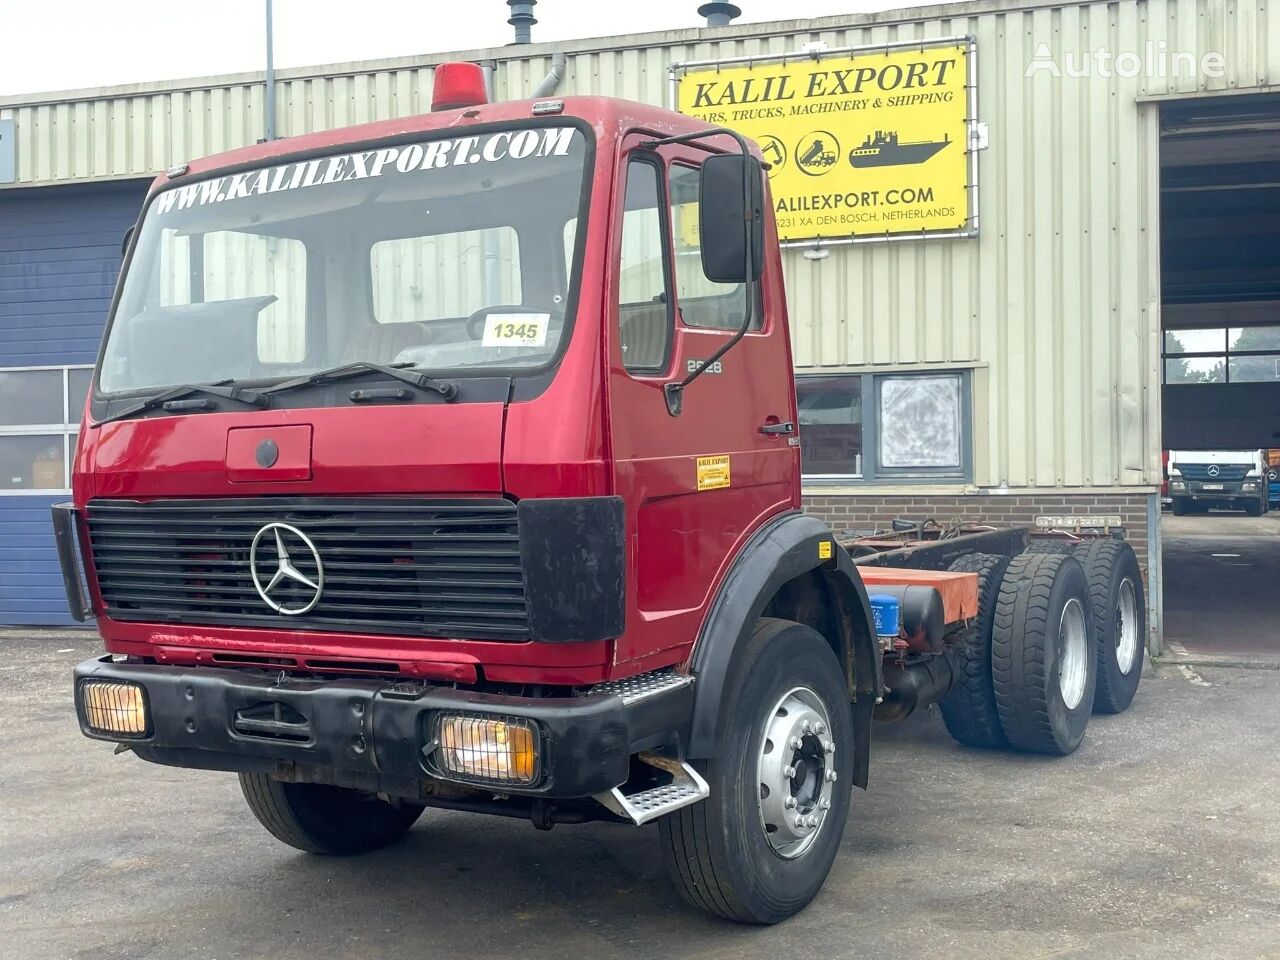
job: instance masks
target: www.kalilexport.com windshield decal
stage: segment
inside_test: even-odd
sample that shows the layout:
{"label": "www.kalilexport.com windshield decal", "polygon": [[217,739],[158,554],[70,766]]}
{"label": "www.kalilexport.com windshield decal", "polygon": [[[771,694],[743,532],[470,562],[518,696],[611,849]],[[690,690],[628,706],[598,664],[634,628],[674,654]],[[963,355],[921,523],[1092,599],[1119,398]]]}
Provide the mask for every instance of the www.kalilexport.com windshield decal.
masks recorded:
{"label": "www.kalilexport.com windshield decal", "polygon": [[155,207],[158,214],[232,200],[327,184],[375,178],[392,173],[404,174],[453,166],[568,155],[574,133],[573,128],[542,128],[504,131],[484,136],[466,136],[453,139],[442,139],[314,159],[209,179],[167,190],[156,199]]}

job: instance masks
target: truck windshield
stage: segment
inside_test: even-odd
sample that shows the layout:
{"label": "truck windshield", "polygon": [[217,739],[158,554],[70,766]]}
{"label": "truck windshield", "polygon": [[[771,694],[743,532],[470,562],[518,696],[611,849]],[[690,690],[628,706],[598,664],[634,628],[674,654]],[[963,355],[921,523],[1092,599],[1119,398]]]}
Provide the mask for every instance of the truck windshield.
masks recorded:
{"label": "truck windshield", "polygon": [[270,382],[360,361],[401,365],[448,377],[530,372],[547,366],[557,355],[577,281],[579,215],[586,189],[587,137],[574,126],[527,126],[372,147],[177,183],[150,202],[103,352],[98,384],[102,394],[140,393],[178,384]]}

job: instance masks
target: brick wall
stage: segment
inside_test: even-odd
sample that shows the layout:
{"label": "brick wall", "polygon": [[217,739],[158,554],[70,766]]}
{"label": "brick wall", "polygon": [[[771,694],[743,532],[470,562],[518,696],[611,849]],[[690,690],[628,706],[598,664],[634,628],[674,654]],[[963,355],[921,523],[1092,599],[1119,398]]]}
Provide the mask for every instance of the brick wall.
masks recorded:
{"label": "brick wall", "polygon": [[922,496],[832,495],[810,492],[803,497],[805,510],[827,522],[837,533],[887,528],[895,517],[918,521],[933,519],[945,525],[957,521],[1003,526],[1032,524],[1037,515],[1084,514],[1120,515],[1126,536],[1137,554],[1145,578],[1148,566],[1147,494],[1058,494],[971,496]]}

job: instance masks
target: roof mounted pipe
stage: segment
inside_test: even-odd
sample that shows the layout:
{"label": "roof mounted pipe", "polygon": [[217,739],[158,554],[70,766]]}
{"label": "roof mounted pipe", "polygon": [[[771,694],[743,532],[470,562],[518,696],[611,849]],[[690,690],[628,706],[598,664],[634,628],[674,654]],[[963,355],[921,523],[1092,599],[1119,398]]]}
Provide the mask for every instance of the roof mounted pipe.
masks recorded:
{"label": "roof mounted pipe", "polygon": [[567,63],[567,56],[561,52],[553,53],[551,67],[548,73],[539,83],[531,94],[532,99],[536,99],[548,96],[555,92],[564,76]]}
{"label": "roof mounted pipe", "polygon": [[717,27],[730,25],[731,21],[740,16],[742,11],[737,5],[727,2],[707,2],[697,8],[698,15],[706,17],[706,27]]}
{"label": "roof mounted pipe", "polygon": [[531,28],[537,21],[532,11],[538,0],[507,0],[507,4],[511,10],[511,15],[507,22],[514,27],[515,35],[514,44],[526,44],[531,43]]}

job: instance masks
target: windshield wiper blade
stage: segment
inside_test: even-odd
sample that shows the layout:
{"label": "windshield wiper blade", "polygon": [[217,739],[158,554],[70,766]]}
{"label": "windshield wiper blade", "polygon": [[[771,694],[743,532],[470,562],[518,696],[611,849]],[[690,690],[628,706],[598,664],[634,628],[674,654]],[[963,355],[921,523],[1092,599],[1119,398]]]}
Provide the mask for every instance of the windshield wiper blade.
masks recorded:
{"label": "windshield wiper blade", "polygon": [[[120,410],[96,422],[103,424],[132,417],[153,409],[162,408],[167,411],[179,409],[178,402],[196,393],[246,404],[258,408],[265,408],[271,403],[265,393],[231,386],[234,381],[229,379],[209,384],[192,384],[178,386]],[[185,411],[211,408],[191,403],[180,408]]]}
{"label": "windshield wiper blade", "polygon": [[278,384],[263,391],[272,394],[309,386],[321,385],[346,379],[366,373],[376,373],[409,385],[424,392],[437,394],[449,403],[455,400],[459,392],[456,384],[441,381],[424,374],[405,369],[412,363],[386,365],[368,361],[355,361]]}

